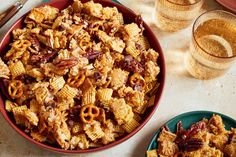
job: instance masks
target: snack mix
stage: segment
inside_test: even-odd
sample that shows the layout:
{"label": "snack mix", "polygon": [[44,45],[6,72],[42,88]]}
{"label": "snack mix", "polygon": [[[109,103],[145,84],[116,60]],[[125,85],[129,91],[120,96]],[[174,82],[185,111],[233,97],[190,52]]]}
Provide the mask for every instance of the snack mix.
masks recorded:
{"label": "snack mix", "polygon": [[158,149],[147,151],[147,157],[206,157],[236,157],[236,128],[231,128],[231,131],[226,130],[222,118],[218,115],[213,115],[211,120],[205,119],[192,125],[189,130],[184,130],[180,121],[177,125],[177,131],[175,134],[169,131],[167,127],[163,128],[157,140],[158,144]]}
{"label": "snack mix", "polygon": [[61,10],[47,5],[39,8],[35,8],[25,17],[23,28],[13,30],[12,35],[12,42],[9,46],[9,50],[0,60],[0,76],[2,80],[4,95],[6,99],[5,106],[6,110],[14,117],[15,123],[36,141],[48,144],[65,149],[85,149],[102,146],[117,140],[118,138],[131,132],[139,126],[146,109],[154,105],[155,95],[158,89],[159,84],[157,79],[160,69],[157,63],[159,55],[156,51],[151,48],[146,38],[143,34],[144,29],[141,17],[137,16],[136,23],[124,24],[123,15],[118,11],[116,7],[103,7],[101,4],[90,1],[85,3],[75,0],[72,4],[65,9]]}

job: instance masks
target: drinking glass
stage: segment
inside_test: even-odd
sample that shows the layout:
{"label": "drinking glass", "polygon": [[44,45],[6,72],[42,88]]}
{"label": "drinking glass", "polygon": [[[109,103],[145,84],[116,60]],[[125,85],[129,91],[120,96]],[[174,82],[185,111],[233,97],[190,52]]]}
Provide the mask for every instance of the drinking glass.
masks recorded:
{"label": "drinking glass", "polygon": [[189,73],[194,77],[198,79],[212,79],[222,75],[226,73],[228,69],[229,69],[236,59],[236,15],[232,14],[232,13],[221,10],[212,10],[214,11],[209,11],[199,16],[195,22],[192,31],[192,38],[190,44],[190,51],[186,54],[185,63],[186,67]]}
{"label": "drinking glass", "polygon": [[200,9],[202,6],[204,2],[204,0],[156,0],[156,23],[159,28],[165,31],[172,32],[177,31],[183,29],[187,27],[192,23],[193,19],[199,15]]}

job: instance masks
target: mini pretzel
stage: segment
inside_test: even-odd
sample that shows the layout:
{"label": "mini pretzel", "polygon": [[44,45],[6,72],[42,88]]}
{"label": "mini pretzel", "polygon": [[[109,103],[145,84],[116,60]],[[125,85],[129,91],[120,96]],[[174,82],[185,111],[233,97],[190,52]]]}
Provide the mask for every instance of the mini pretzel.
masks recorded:
{"label": "mini pretzel", "polygon": [[14,99],[19,98],[23,95],[23,83],[21,81],[17,80],[13,80],[9,85],[8,88],[8,92],[10,96]]}
{"label": "mini pretzel", "polygon": [[85,75],[81,75],[81,76],[72,77],[68,78],[67,82],[69,86],[77,88],[82,85],[85,80]]}
{"label": "mini pretzel", "polygon": [[99,116],[100,113],[99,108],[91,104],[89,105],[87,105],[83,106],[80,112],[80,116],[81,120],[85,123],[92,123],[95,118]]}
{"label": "mini pretzel", "polygon": [[132,87],[136,85],[139,85],[144,86],[145,85],[145,81],[143,77],[138,73],[134,73],[130,78],[129,80],[130,84]]}
{"label": "mini pretzel", "polygon": [[12,46],[16,49],[20,51],[25,51],[30,45],[31,47],[31,42],[27,40],[18,40],[14,42]]}

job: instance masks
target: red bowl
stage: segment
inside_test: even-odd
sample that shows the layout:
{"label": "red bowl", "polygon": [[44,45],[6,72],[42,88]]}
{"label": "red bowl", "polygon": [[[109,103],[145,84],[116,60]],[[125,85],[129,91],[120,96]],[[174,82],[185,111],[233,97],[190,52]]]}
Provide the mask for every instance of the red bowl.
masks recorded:
{"label": "red bowl", "polygon": [[226,8],[236,13],[236,1],[234,0],[216,0],[217,2]]}
{"label": "red bowl", "polygon": [[[3,116],[10,125],[21,135],[28,140],[37,145],[41,147],[55,152],[64,153],[85,153],[99,151],[104,150],[119,144],[123,142],[131,137],[144,127],[145,124],[147,123],[154,113],[158,106],[158,103],[162,94],[163,89],[165,80],[165,65],[163,53],[160,45],[154,34],[146,23],[144,23],[144,27],[145,29],[144,33],[148,38],[149,41],[152,46],[152,48],[158,52],[160,56],[158,62],[160,66],[161,71],[158,79],[160,83],[160,86],[158,91],[156,95],[155,105],[147,110],[143,117],[143,120],[140,126],[130,133],[121,137],[112,143],[109,144],[98,148],[94,148],[85,150],[64,150],[58,147],[49,145],[35,141],[27,134],[16,125],[13,117],[9,114],[7,112],[4,107],[4,95],[0,94],[0,110]],[[26,15],[24,15],[12,25],[0,43],[0,56],[1,56],[6,53],[9,47],[8,45],[12,40],[11,33],[14,29],[23,27],[23,20],[25,16]],[[106,1],[96,0],[94,1],[97,2],[103,5],[104,6],[113,6],[117,7],[120,12],[123,13],[124,18],[126,23],[127,22],[134,22],[135,17],[137,16],[134,12],[123,6],[110,1]],[[58,1],[54,1],[46,3],[40,6],[46,5],[50,5],[57,8],[62,9],[66,8],[70,3],[71,5],[71,0],[56,0]],[[0,89],[2,89],[1,93],[3,92],[3,86],[2,84]],[[82,2],[85,2],[89,0],[87,0],[82,0]]]}

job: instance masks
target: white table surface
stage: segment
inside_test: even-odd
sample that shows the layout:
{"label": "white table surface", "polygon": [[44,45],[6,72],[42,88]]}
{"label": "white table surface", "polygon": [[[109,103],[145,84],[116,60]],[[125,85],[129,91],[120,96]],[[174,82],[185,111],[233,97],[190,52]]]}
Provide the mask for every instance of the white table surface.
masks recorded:
{"label": "white table surface", "polygon": [[[136,12],[141,13],[145,20],[152,28],[161,44],[165,56],[167,69],[166,74],[166,82],[163,95],[158,108],[154,115],[144,128],[129,140],[117,146],[107,150],[95,153],[76,155],[78,157],[143,157],[145,153],[145,150],[149,142],[156,130],[168,120],[177,115],[185,112],[197,110],[207,110],[220,112],[236,119],[236,64],[225,76],[209,81],[203,81],[192,78],[186,71],[183,64],[183,56],[188,50],[189,41],[191,36],[191,27],[173,34],[162,32],[154,25],[153,20],[154,0],[120,0],[124,5],[128,6]],[[37,146],[32,144],[16,133],[0,115],[0,157],[12,157],[10,156],[19,157],[29,156],[60,157],[66,157],[67,155],[56,154],[42,149]],[[40,4],[41,0],[29,0],[25,5],[23,9],[0,30],[0,36],[1,38],[16,19],[36,5]],[[214,0],[207,0],[202,10],[207,10],[221,8]],[[0,0],[0,11],[2,11],[16,0]]]}

